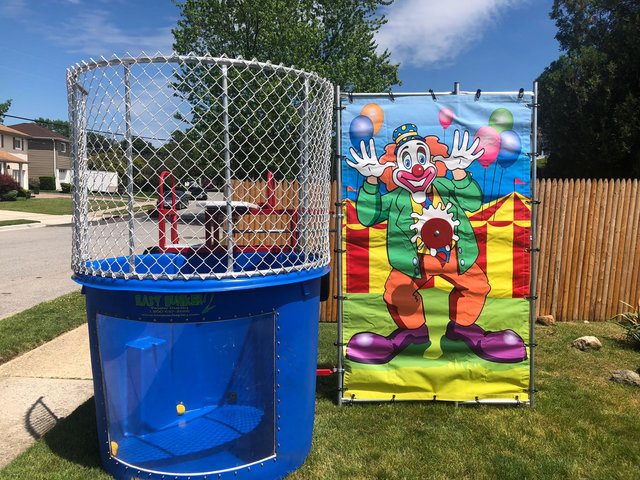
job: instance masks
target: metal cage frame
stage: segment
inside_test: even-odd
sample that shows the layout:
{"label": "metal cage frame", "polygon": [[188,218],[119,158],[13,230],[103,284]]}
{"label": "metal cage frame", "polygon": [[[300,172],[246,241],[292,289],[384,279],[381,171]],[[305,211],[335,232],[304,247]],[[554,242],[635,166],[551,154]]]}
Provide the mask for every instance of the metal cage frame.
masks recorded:
{"label": "metal cage frame", "polygon": [[[319,76],[295,68],[239,58],[187,55],[128,55],[79,63],[67,70],[67,85],[72,138],[74,205],[72,268],[76,275],[114,279],[161,280],[215,280],[279,274],[326,267],[330,261],[328,232],[329,212],[333,84]],[[207,194],[189,224],[180,213],[176,185],[202,188],[203,178],[221,190]],[[117,190],[96,192],[96,174],[117,174]],[[162,190],[165,176],[174,183],[169,194]],[[158,214],[158,233],[147,224]],[[256,163],[248,166],[242,163],[244,156]],[[250,215],[261,220],[248,225]],[[182,237],[197,240],[183,245]],[[264,185],[261,192],[254,191],[257,184]],[[170,236],[166,234],[166,224],[170,223]]]}

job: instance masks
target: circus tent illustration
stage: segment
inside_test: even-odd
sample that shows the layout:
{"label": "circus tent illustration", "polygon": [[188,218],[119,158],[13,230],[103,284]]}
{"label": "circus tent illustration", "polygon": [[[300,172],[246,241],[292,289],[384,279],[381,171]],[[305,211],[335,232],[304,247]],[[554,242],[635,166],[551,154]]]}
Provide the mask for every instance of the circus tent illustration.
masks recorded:
{"label": "circus tent illustration", "polygon": [[[466,213],[475,232],[479,250],[478,265],[486,272],[491,286],[489,297],[506,298],[525,298],[529,293],[530,256],[528,250],[530,244],[531,220],[530,200],[516,191],[480,207],[479,211]],[[355,202],[347,199],[345,206],[345,221],[343,234],[344,270],[344,282],[346,293],[383,293],[385,283],[391,269],[387,259],[386,244],[386,222],[370,227],[363,226],[357,220]],[[437,276],[424,287],[450,288],[449,284]]]}

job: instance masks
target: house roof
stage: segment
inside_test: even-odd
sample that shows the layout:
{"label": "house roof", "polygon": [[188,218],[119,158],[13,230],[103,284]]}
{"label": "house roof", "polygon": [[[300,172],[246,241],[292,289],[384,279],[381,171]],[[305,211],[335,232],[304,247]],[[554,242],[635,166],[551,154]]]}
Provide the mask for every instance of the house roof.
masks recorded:
{"label": "house roof", "polygon": [[29,137],[29,135],[27,134],[10,127],[0,124],[0,132],[4,133],[5,134],[23,137]]}
{"label": "house roof", "polygon": [[26,159],[21,158],[4,151],[0,151],[0,162],[24,163],[28,163]]}
{"label": "house roof", "polygon": [[58,139],[66,141],[70,141],[70,139],[58,133],[54,132],[34,123],[22,123],[18,124],[12,125],[9,127],[27,135],[33,138],[42,139]]}

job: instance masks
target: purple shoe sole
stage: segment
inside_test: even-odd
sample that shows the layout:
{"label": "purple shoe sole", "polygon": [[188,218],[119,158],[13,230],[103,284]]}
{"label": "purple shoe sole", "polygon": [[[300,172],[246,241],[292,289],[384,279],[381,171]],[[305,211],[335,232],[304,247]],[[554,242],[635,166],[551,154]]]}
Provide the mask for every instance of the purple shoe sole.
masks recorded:
{"label": "purple shoe sole", "polygon": [[527,359],[526,347],[522,338],[512,330],[509,329],[495,332],[486,332],[480,327],[474,324],[465,327],[450,321],[447,327],[445,336],[449,339],[455,341],[462,340],[471,350],[475,354],[482,359],[496,363],[518,363]]}
{"label": "purple shoe sole", "polygon": [[424,344],[429,342],[428,328],[424,325],[416,329],[405,329],[399,328],[386,337],[372,332],[363,332],[355,334],[350,340],[347,345],[346,354],[347,359],[358,363],[369,364],[384,364],[389,362],[397,355],[408,346],[412,344]]}

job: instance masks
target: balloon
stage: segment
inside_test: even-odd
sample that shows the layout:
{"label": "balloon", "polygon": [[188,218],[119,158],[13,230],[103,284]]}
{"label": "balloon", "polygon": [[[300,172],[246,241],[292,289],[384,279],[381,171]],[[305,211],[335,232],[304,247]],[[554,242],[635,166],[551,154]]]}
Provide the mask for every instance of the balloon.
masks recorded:
{"label": "balloon", "polygon": [[350,139],[353,146],[359,153],[360,149],[360,142],[364,141],[368,148],[368,140],[373,137],[374,125],[370,118],[362,115],[359,115],[353,119],[350,125]]}
{"label": "balloon", "polygon": [[380,129],[383,123],[384,115],[382,108],[378,105],[373,103],[369,103],[362,108],[361,115],[367,117],[372,121],[373,127],[373,135],[376,135]]}
{"label": "balloon", "polygon": [[489,126],[482,126],[476,133],[473,139],[480,138],[480,143],[476,150],[484,149],[483,155],[477,160],[484,168],[488,168],[496,159],[500,150],[501,142],[501,136],[495,129]]}
{"label": "balloon", "polygon": [[439,116],[439,121],[442,127],[446,130],[451,124],[453,120],[454,116],[453,111],[448,108],[444,108],[440,111]]}
{"label": "balloon", "polygon": [[521,150],[521,142],[519,137],[515,132],[508,130],[500,133],[501,143],[500,150],[497,159],[498,164],[503,168],[508,168],[518,160]]}
{"label": "balloon", "polygon": [[505,108],[499,108],[494,111],[491,115],[489,121],[489,126],[495,129],[499,134],[507,130],[511,130],[514,122],[512,113]]}

